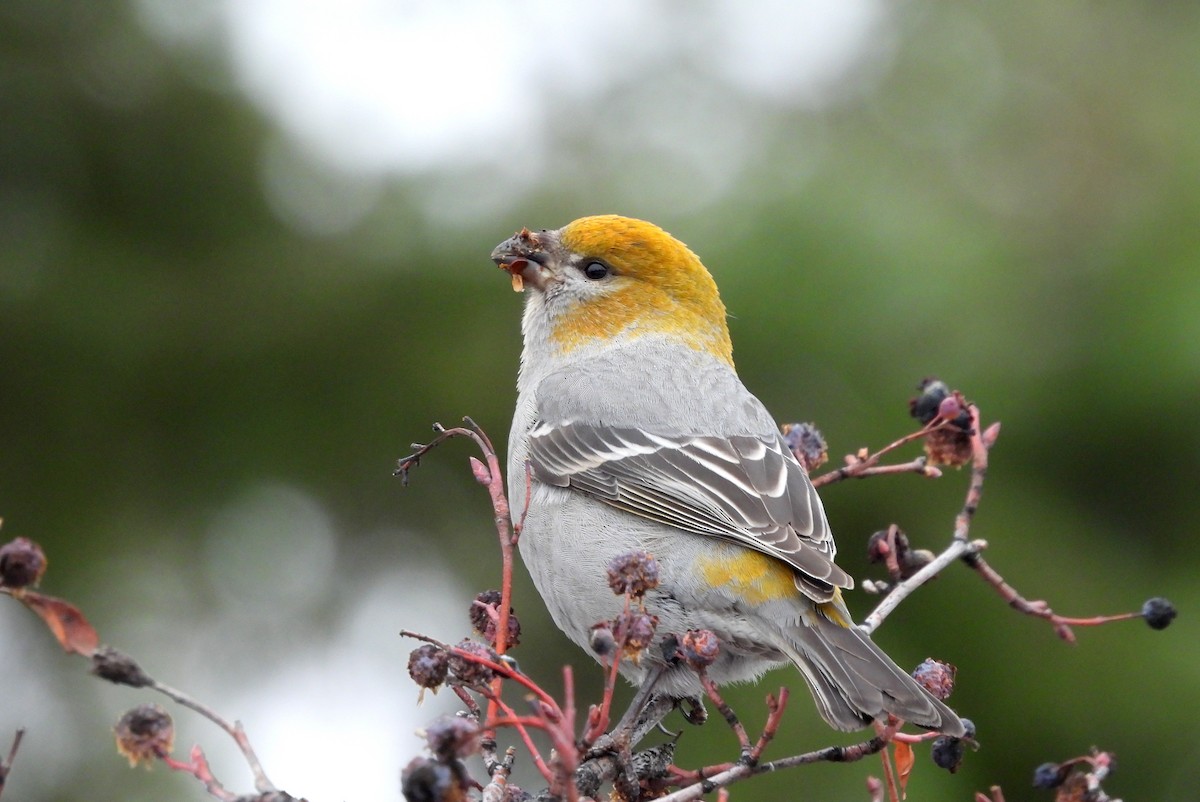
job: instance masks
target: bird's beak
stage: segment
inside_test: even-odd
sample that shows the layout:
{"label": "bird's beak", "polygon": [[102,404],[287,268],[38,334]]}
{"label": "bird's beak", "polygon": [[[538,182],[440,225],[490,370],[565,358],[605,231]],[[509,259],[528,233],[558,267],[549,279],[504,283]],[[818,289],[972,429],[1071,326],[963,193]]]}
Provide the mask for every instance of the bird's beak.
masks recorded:
{"label": "bird's beak", "polygon": [[549,232],[532,232],[524,228],[513,236],[503,242],[492,251],[491,258],[499,267],[510,274],[514,291],[523,292],[526,282],[539,290],[544,290],[551,277],[546,239]]}

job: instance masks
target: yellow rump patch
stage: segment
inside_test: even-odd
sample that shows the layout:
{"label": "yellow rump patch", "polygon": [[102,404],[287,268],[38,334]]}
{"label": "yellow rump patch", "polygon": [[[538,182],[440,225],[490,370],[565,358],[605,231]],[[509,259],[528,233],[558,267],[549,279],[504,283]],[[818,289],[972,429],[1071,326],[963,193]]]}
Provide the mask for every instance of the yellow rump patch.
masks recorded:
{"label": "yellow rump patch", "polygon": [[749,604],[758,605],[770,601],[798,596],[800,592],[795,585],[792,569],[781,561],[759,552],[737,547],[719,550],[716,554],[698,560],[699,571],[709,586],[727,588],[731,593]]}
{"label": "yellow rump patch", "polygon": [[[793,569],[782,561],[759,552],[728,545],[718,553],[698,559],[697,566],[706,583],[711,587],[726,588],[730,594],[751,605],[760,605],[770,601],[801,597],[802,593],[795,584]],[[840,627],[850,627],[852,623],[841,600],[841,588],[835,588],[833,599],[828,602],[815,604],[816,610],[828,620]]]}

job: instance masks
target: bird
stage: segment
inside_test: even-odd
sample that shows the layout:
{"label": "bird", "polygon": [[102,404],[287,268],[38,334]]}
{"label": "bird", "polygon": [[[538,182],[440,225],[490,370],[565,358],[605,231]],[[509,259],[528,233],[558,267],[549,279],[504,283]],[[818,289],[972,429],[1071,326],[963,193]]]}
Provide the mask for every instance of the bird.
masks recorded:
{"label": "bird", "polygon": [[[559,229],[521,230],[495,247],[490,257],[524,296],[521,353],[507,464],[509,503],[522,516],[518,552],[555,623],[570,639],[589,652],[594,625],[620,614],[623,602],[609,587],[605,568],[615,556],[641,550],[654,557],[660,580],[644,597],[645,610],[658,617],[657,637],[706,629],[716,636],[719,652],[705,673],[717,685],[755,680],[772,667],[790,663],[800,671],[824,720],[836,730],[855,731],[891,716],[954,737],[963,737],[964,725],[957,715],[895,664],[853,621],[841,594],[855,583],[835,562],[836,547],[822,504],[804,467],[794,458],[772,416],[742,382],[735,369],[725,307],[712,276],[692,249],[653,223],[614,214],[578,218]],[[703,696],[697,671],[650,647],[636,659],[622,659],[618,670],[635,685],[654,682],[654,692],[683,700]]]}

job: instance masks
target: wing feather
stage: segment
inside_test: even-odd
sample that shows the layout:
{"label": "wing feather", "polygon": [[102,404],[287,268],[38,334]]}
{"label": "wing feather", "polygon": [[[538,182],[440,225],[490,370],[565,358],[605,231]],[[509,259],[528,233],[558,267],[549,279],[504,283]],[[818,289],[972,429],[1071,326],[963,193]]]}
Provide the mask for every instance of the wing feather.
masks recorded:
{"label": "wing feather", "polygon": [[670,436],[629,428],[605,427],[570,421],[560,425],[540,424],[529,435],[529,455],[535,476],[541,481],[578,490],[622,510],[686,531],[735,541],[788,563],[796,570],[796,586],[817,601],[829,600],[837,587],[852,587],[852,579],[834,564],[835,546],[819,499],[808,477],[780,437],[683,435]]}

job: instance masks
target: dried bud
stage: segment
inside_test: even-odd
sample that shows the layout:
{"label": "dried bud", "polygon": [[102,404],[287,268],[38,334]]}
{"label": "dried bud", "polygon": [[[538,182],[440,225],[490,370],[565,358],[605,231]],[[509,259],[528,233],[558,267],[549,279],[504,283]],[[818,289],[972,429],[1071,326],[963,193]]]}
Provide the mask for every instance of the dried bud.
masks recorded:
{"label": "dried bud", "polygon": [[973,449],[969,432],[963,430],[955,426],[932,431],[926,436],[924,448],[929,465],[934,466],[941,464],[953,467],[960,467],[970,462],[973,455]]}
{"label": "dried bud", "polygon": [[616,595],[629,595],[638,599],[659,584],[659,570],[657,562],[652,555],[640,550],[636,550],[615,556],[607,566],[608,583]]}
{"label": "dried bud", "polygon": [[495,670],[477,661],[480,659],[498,662],[498,655],[490,648],[483,644],[474,641],[464,640],[457,644],[454,651],[449,655],[448,666],[451,674],[462,683],[469,685],[484,685],[490,682],[495,676]]}
{"label": "dried bud", "polygon": [[616,650],[616,641],[609,622],[601,622],[591,627],[590,644],[594,653],[601,658],[609,658]]}
{"label": "dried bud", "polygon": [[1091,790],[1088,774],[1076,771],[1069,774],[1058,789],[1055,796],[1055,802],[1093,802],[1097,797]]}
{"label": "dried bud", "polygon": [[623,618],[624,627],[621,631],[625,632],[625,655],[634,656],[649,646],[655,633],[658,622],[658,617],[641,611],[632,611]]}
{"label": "dried bud", "polygon": [[423,644],[411,652],[408,663],[408,672],[413,681],[421,687],[436,690],[445,682],[449,670],[450,656],[444,649],[432,644]]}
{"label": "dried bud", "polygon": [[867,555],[869,562],[873,563],[885,562],[892,550],[891,539],[894,544],[896,561],[901,563],[909,551],[909,541],[903,530],[896,527],[894,538],[890,538],[890,530],[879,530],[871,535],[868,542]]}
{"label": "dried bud", "polygon": [[901,576],[906,579],[916,573],[934,560],[935,556],[932,551],[925,549],[916,549],[908,551],[903,561]]}
{"label": "dried bud", "polygon": [[1156,597],[1148,600],[1144,603],[1141,614],[1152,629],[1161,630],[1169,626],[1178,613],[1175,606],[1165,598]]}
{"label": "dried bud", "polygon": [[153,679],[143,671],[133,658],[109,646],[101,646],[92,655],[92,662],[91,673],[101,678],[117,684],[127,685],[133,687],[145,687],[153,684]]}
{"label": "dried bud", "polygon": [[956,670],[954,665],[927,657],[912,673],[913,678],[932,695],[939,700],[944,700],[948,698],[953,690]]}
{"label": "dried bud", "polygon": [[810,473],[828,460],[827,444],[821,433],[813,423],[794,423],[782,425],[782,429],[785,442],[793,454],[803,467]]}
{"label": "dried bud", "polygon": [[719,653],[719,644],[716,636],[711,630],[689,630],[683,637],[679,645],[679,651],[684,661],[695,670],[705,669],[715,661]]}
{"label": "dried bud", "polygon": [[18,537],[0,548],[0,586],[16,589],[37,585],[46,569],[47,562],[43,549],[35,542],[25,537]]}
{"label": "dried bud", "polygon": [[464,758],[480,751],[481,731],[477,722],[468,718],[445,716],[436,720],[425,728],[426,745],[437,760],[447,762],[456,758]]}
{"label": "dried bud", "polygon": [[420,757],[416,757],[406,766],[401,775],[401,789],[406,802],[459,802],[466,798],[461,773],[450,765]]}
{"label": "dried bud", "polygon": [[155,704],[145,704],[126,712],[114,727],[118,751],[129,760],[131,767],[143,762],[148,764],[159,758],[169,755],[173,747],[173,722],[164,709]]}
{"label": "dried bud", "polygon": [[[496,617],[502,598],[501,592],[497,590],[489,590],[478,593],[468,611],[473,630],[495,648],[498,629]],[[505,647],[511,647],[519,644],[521,628],[520,623],[510,606],[507,624],[508,634]]]}

